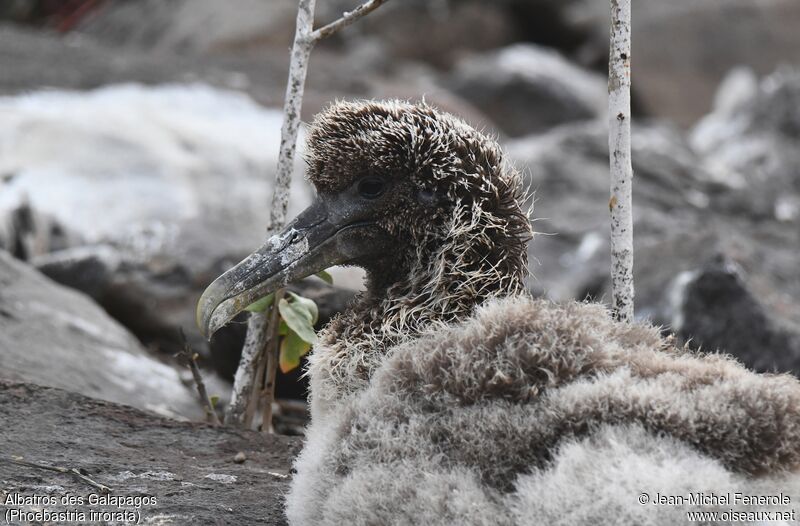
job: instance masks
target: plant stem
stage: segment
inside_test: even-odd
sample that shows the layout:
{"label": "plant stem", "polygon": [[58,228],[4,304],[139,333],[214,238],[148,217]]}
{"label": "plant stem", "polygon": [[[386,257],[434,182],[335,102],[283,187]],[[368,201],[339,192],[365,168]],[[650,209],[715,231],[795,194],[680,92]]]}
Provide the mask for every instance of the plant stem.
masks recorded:
{"label": "plant stem", "polygon": [[193,377],[199,395],[207,418],[214,427],[220,427],[221,423],[215,410],[207,391],[202,375],[197,364],[198,354],[194,353],[185,336],[184,329],[180,328],[179,333],[182,343],[182,349],[179,355],[185,359]]}
{"label": "plant stem", "polygon": [[[312,36],[315,0],[300,0],[298,6],[297,24],[291,59],[283,112],[284,118],[282,127],[279,157],[271,204],[269,235],[277,233],[285,224],[293,165],[300,122],[304,88],[310,54],[314,44]],[[236,374],[229,413],[230,421],[249,427],[257,400],[260,395],[263,375],[258,375],[256,370],[264,358],[261,354],[275,346],[269,341],[269,334],[276,335],[278,330],[269,326],[266,313],[251,313],[248,319],[246,339],[239,368]],[[276,291],[276,301],[278,296],[283,291]],[[234,408],[234,400],[237,404]]]}
{"label": "plant stem", "polygon": [[631,157],[630,123],[631,7],[631,0],[611,0],[611,30],[609,64],[609,148],[611,183],[611,195],[609,203],[611,218],[611,253],[612,313],[615,319],[628,322],[633,321],[634,313],[633,250],[632,185],[633,175]]}
{"label": "plant stem", "polygon": [[[387,0],[370,0],[315,32],[313,28],[315,0],[299,0],[295,35],[291,53],[289,73],[283,110],[284,116],[277,170],[271,204],[269,234],[274,235],[284,226],[287,214],[290,186],[300,122],[305,83],[311,51],[318,41],[331,35],[382,5]],[[263,416],[271,423],[271,404],[274,399],[274,383],[278,359],[278,327],[279,317],[273,316],[268,323],[266,313],[253,313],[248,318],[247,335],[239,368],[236,373],[231,403],[226,422],[235,422],[241,425],[245,424],[248,413],[248,394],[255,407],[255,397],[261,396]],[[259,375],[256,370],[262,362],[260,354],[269,350],[274,357],[266,360],[266,376]],[[276,292],[273,308],[277,308],[278,298],[283,296],[283,288]],[[264,382],[264,389],[257,389]],[[269,429],[270,425],[264,425],[264,429]]]}
{"label": "plant stem", "polygon": [[246,336],[239,364],[235,374],[233,390],[225,419],[225,424],[243,426],[248,404],[255,379],[255,370],[260,352],[264,345],[264,334],[267,328],[267,321],[265,317],[251,314],[249,318]]}
{"label": "plant stem", "polygon": [[263,382],[263,388],[261,392],[262,410],[262,433],[267,434],[272,434],[272,404],[275,399],[275,383],[279,359],[280,347],[280,341],[278,332],[280,320],[278,304],[284,296],[285,289],[279,289],[275,295],[275,299],[271,308],[271,313],[269,327],[267,337],[267,344],[265,349],[266,361],[266,370]]}

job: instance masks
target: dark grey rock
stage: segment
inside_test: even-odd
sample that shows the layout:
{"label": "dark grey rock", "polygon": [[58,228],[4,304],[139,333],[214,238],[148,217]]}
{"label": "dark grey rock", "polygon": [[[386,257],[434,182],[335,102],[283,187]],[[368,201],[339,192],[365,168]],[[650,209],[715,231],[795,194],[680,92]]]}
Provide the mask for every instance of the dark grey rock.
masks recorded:
{"label": "dark grey rock", "polygon": [[[600,122],[563,125],[546,134],[528,137],[509,142],[507,148],[508,154],[527,179],[527,184],[535,194],[534,229],[541,234],[535,237],[529,248],[533,289],[557,300],[591,297],[598,299],[608,275],[610,256],[608,225],[609,169],[606,126]],[[674,128],[652,124],[635,126],[633,134],[633,165],[635,176],[634,203],[634,224],[637,247],[663,238],[676,230],[695,228],[716,194],[725,190],[713,172],[703,169],[698,158]]]}
{"label": "dark grey rock", "polygon": [[531,44],[518,44],[485,54],[465,58],[458,63],[452,73],[442,82],[451,90],[480,109],[505,133],[512,136],[518,136],[545,131],[554,126],[568,122],[600,118],[606,112],[607,100],[606,82],[600,75],[583,69],[571,63],[556,51]]}
{"label": "dark grey rock", "polygon": [[[195,321],[195,306],[205,287],[216,277],[235,264],[241,257],[225,258],[216,262],[203,272],[193,273],[191,267],[166,256],[144,261],[125,251],[108,244],[80,247],[56,252],[35,258],[33,262],[42,273],[59,283],[86,293],[113,317],[127,328],[151,349],[170,354],[177,352],[182,345],[178,330],[182,328],[194,350],[209,359],[208,364],[226,379],[231,380],[238,364],[246,328],[246,315],[241,316],[219,331],[209,344],[199,333]],[[320,313],[318,328],[327,323],[332,316],[343,309],[356,293],[352,290],[329,285],[316,278],[310,278],[289,287],[294,291],[312,299],[317,303]],[[279,375],[278,396],[288,398],[305,398],[306,381],[295,384],[299,377],[299,371],[289,378]]]}
{"label": "dark grey rock", "polygon": [[112,319],[89,298],[80,293],[57,284],[0,250],[0,377],[66,389],[93,397],[133,406],[170,416],[194,419],[202,418],[203,413],[192,387],[183,382],[177,368],[152,358],[128,331]]}
{"label": "dark grey rock", "polygon": [[[797,343],[800,332],[800,268],[797,264],[800,230],[790,222],[759,214],[751,207],[731,208],[731,196],[744,191],[725,169],[705,162],[674,129],[658,125],[639,125],[633,129],[635,283],[637,316],[664,325],[667,330],[676,330],[682,340],[695,342],[705,350],[729,352],[756,369],[800,372]],[[512,141],[508,147],[509,154],[526,175],[535,194],[534,227],[539,233],[528,248],[533,276],[529,284],[534,293],[558,300],[588,299],[610,302],[609,266],[610,258],[607,205],[609,192],[606,134],[603,125],[572,124],[558,128],[547,134]],[[735,279],[727,281],[706,266],[720,256],[742,269]]]}
{"label": "dark grey rock", "polygon": [[[741,65],[748,65],[760,75],[766,75],[782,64],[795,64],[800,43],[800,4],[794,0],[775,0],[768,2],[754,2],[747,0],[704,1],[688,0],[638,0],[634,8],[635,21],[632,25],[634,94],[641,110],[650,116],[669,119],[683,127],[689,127],[709,111],[718,85],[730,70]],[[581,64],[594,66],[599,72],[607,70],[608,50],[609,8],[601,2],[582,1],[565,3],[562,10],[565,20],[573,20],[593,36],[585,38],[572,54]]]}
{"label": "dark grey rock", "polygon": [[[224,428],[216,429],[204,424],[181,422],[157,417],[126,406],[96,400],[62,390],[0,380],[0,405],[3,409],[3,424],[0,428],[0,441],[4,444],[0,466],[0,498],[4,500],[9,493],[25,496],[48,494],[59,499],[68,493],[85,497],[98,491],[72,475],[9,464],[3,460],[13,455],[35,463],[78,469],[97,482],[110,486],[114,496],[152,496],[157,504],[140,508],[142,524],[220,524],[229,525],[260,524],[277,525],[286,524],[283,508],[291,477],[291,463],[301,447],[300,439],[275,435],[266,438],[260,433]],[[82,511],[118,509],[85,505],[68,507]],[[246,453],[246,463],[236,463],[233,458],[240,452]]]}

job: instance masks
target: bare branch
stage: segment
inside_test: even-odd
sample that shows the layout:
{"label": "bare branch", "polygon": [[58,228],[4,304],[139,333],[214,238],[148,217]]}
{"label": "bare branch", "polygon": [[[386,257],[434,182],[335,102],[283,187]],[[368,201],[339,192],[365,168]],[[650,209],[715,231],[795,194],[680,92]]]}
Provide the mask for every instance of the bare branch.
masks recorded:
{"label": "bare branch", "polygon": [[21,466],[51,471],[71,475],[104,493],[109,493],[113,490],[109,486],[99,483],[93,480],[76,468],[68,468],[48,465],[27,461],[20,457],[0,457],[0,461]]}
{"label": "bare branch", "polygon": [[247,409],[244,416],[244,426],[248,429],[253,429],[253,421],[261,399],[265,373],[269,356],[270,340],[269,342],[270,322],[271,317],[264,313],[266,324],[266,328],[263,334],[264,342],[262,347],[259,352],[257,364],[255,368],[255,380],[248,395]]}
{"label": "bare branch", "polygon": [[[301,117],[302,104],[310,54],[316,42],[331,35],[369,13],[387,0],[371,0],[352,11],[344,14],[340,19],[315,31],[313,27],[315,0],[299,0],[295,36],[293,44],[283,112],[284,114],[278,163],[271,204],[269,234],[276,234],[286,223],[291,178]],[[267,313],[251,313],[248,322],[247,335],[241,361],[235,377],[234,386],[226,422],[235,422],[242,425],[250,419],[255,407],[255,399],[252,405],[248,404],[248,397],[253,398],[260,393],[264,398],[262,405],[263,417],[270,421],[264,425],[267,430],[271,423],[271,401],[274,397],[274,381],[278,358],[277,354],[277,316],[274,325],[268,332]],[[263,380],[256,370],[262,362],[260,354],[268,349],[274,354],[274,360],[266,355],[266,382],[263,390],[257,388]],[[276,291],[276,298],[284,292]]]}
{"label": "bare branch", "polygon": [[294,42],[291,53],[290,68],[283,111],[284,117],[281,133],[281,140],[277,171],[271,204],[269,231],[274,234],[285,224],[287,211],[291,178],[298,134],[301,118],[302,103],[309,59],[314,43],[312,39],[315,0],[300,0],[298,6],[297,24]]}
{"label": "bare branch", "polygon": [[267,327],[267,320],[265,315],[261,313],[253,313],[248,317],[247,331],[240,361],[234,377],[234,388],[225,418],[225,423],[240,426],[244,425],[244,417],[255,379],[255,370],[260,353],[265,344],[265,335]]}
{"label": "bare branch", "polygon": [[312,39],[315,43],[334,34],[343,28],[349,25],[373,11],[387,1],[385,0],[369,0],[352,11],[346,12],[338,19],[314,31],[311,36]]}
{"label": "bare branch", "polygon": [[220,427],[221,423],[211,401],[197,363],[198,356],[191,348],[181,326],[179,333],[182,345],[182,349],[177,355],[185,360],[192,373],[195,384],[206,414],[206,416],[214,427]]}
{"label": "bare branch", "polygon": [[[301,117],[302,101],[309,59],[314,43],[312,37],[315,0],[299,0],[295,38],[293,44],[283,112],[284,118],[282,126],[279,158],[271,202],[269,231],[270,235],[277,233],[285,223],[288,206],[291,178]],[[268,347],[268,330],[267,312],[262,313],[251,313],[248,320],[247,335],[240,362],[234,380],[234,386],[226,422],[234,422],[239,425],[248,426],[252,419],[261,379],[257,373],[262,357],[261,353]]]}
{"label": "bare branch", "polygon": [[634,313],[633,250],[632,182],[633,176],[631,156],[630,125],[630,106],[631,22],[631,0],[611,0],[611,34],[609,64],[609,148],[611,183],[611,194],[609,204],[611,219],[611,249],[612,311],[615,318],[621,321],[633,321]]}
{"label": "bare branch", "polygon": [[276,374],[278,365],[280,348],[279,345],[279,315],[278,304],[284,296],[285,289],[281,289],[276,292],[275,299],[273,303],[267,337],[267,344],[265,350],[267,356],[266,371],[264,379],[264,386],[261,394],[262,404],[262,433],[267,434],[272,434],[272,403],[274,398]]}

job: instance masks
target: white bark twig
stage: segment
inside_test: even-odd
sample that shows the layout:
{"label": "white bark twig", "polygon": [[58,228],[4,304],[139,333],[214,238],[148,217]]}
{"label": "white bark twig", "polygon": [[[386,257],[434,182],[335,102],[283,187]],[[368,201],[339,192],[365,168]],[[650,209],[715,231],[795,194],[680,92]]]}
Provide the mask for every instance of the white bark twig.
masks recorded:
{"label": "white bark twig", "polygon": [[371,0],[359,6],[352,11],[346,12],[338,19],[316,30],[312,33],[312,37],[315,42],[328,37],[332,35],[341,29],[361,18],[382,5],[387,0]]}
{"label": "white bark twig", "polygon": [[345,13],[341,18],[315,31],[313,27],[315,0],[299,0],[296,31],[292,49],[290,66],[283,112],[284,116],[277,173],[271,206],[270,225],[271,234],[277,232],[285,223],[288,204],[290,183],[300,122],[305,83],[310,55],[315,44],[322,39],[328,37],[376,9],[387,0],[370,0],[350,12]]}
{"label": "white bark twig", "polygon": [[249,317],[246,336],[239,364],[234,377],[234,386],[225,419],[225,424],[243,425],[249,399],[255,380],[255,370],[260,352],[263,348],[267,326],[266,316],[253,314]]}
{"label": "white bark twig", "polygon": [[[284,115],[278,164],[271,205],[269,232],[272,236],[283,227],[286,221],[291,178],[301,117],[302,104],[309,60],[312,49],[318,41],[331,35],[369,13],[387,1],[385,0],[370,0],[337,20],[314,32],[313,25],[316,0],[299,0],[295,36],[292,48],[286,93],[283,111]],[[269,411],[264,405],[264,416],[271,418],[271,402],[274,397],[274,381],[278,359],[276,342],[269,346],[269,336],[277,337],[277,326],[269,330],[267,318],[272,311],[268,309],[265,313],[252,313],[248,318],[247,335],[240,362],[234,381],[234,386],[226,422],[242,425],[246,416],[249,398],[252,392],[261,393],[260,389],[253,389],[254,383],[265,381],[255,373],[259,362],[259,354],[268,350],[274,354],[267,362],[266,382],[262,404],[269,404]],[[278,298],[284,294],[280,289],[276,294],[272,309],[277,308]],[[272,422],[262,422],[263,429],[270,429]]]}
{"label": "white bark twig", "polygon": [[[304,88],[310,54],[314,44],[312,36],[315,0],[300,0],[298,4],[297,26],[291,54],[290,66],[283,112],[284,114],[278,163],[271,204],[269,235],[276,234],[285,223],[288,205],[290,186],[300,122]],[[256,374],[261,355],[267,347],[269,331],[268,316],[271,310],[260,313],[252,313],[248,319],[246,340],[243,349],[239,367],[236,372],[227,421],[246,426],[248,404],[255,404],[252,393],[260,393],[261,389],[254,387],[254,383],[263,381]]]}
{"label": "white bark twig", "polygon": [[631,6],[631,0],[611,0],[611,30],[609,64],[609,147],[611,182],[611,195],[609,203],[611,218],[611,249],[612,311],[615,318],[621,321],[633,321],[634,311],[633,254],[632,186],[633,175],[631,157],[630,122]]}
{"label": "white bark twig", "polygon": [[305,83],[310,54],[316,41],[312,38],[315,0],[299,0],[296,30],[291,56],[288,80],[283,111],[284,117],[281,133],[281,142],[275,184],[271,203],[270,226],[271,235],[277,232],[285,223],[287,211],[291,178],[300,122]]}

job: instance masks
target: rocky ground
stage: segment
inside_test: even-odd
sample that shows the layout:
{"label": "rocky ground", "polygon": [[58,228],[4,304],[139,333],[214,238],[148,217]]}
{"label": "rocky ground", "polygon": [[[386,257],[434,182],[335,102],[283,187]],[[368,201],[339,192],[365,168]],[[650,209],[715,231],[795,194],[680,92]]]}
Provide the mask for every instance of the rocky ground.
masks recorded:
{"label": "rocky ground", "polygon": [[[0,510],[4,521],[9,510],[85,513],[86,520],[40,520],[36,523],[89,523],[89,512],[118,511],[139,512],[138,520],[105,520],[92,523],[161,525],[168,524],[284,524],[283,501],[291,476],[291,459],[299,452],[300,442],[298,438],[273,435],[267,439],[255,432],[213,428],[204,424],[182,422],[158,417],[131,407],[98,400],[63,390],[0,380],[0,405],[3,424],[0,428]],[[155,500],[146,505],[107,506],[90,504],[90,499],[105,495],[101,490],[72,474],[59,473],[37,467],[12,463],[15,459],[39,465],[75,469],[96,483],[110,488],[110,495],[117,497],[147,497]],[[9,499],[37,497],[59,500],[54,504],[13,505]],[[60,499],[65,495],[85,498],[84,505],[62,505]],[[9,524],[31,524],[26,520],[10,520]]]}
{"label": "rocky ground", "polygon": [[[30,460],[78,465],[111,485],[165,496],[151,520],[188,513],[201,522],[275,521],[284,479],[263,473],[287,467],[296,442],[154,418],[129,407],[177,419],[197,421],[203,415],[186,371],[175,363],[179,327],[199,353],[212,393],[226,398],[243,337],[243,323],[233,323],[207,345],[193,326],[194,304],[207,283],[263,241],[279,139],[280,115],[295,14],[295,0],[139,0],[47,2],[40,0],[15,0],[0,5],[0,375],[18,384],[0,384],[0,432]],[[732,353],[755,370],[800,373],[800,63],[800,4],[793,0],[639,1],[635,7],[633,145],[637,312],[695,348]],[[422,98],[496,135],[535,193],[535,238],[530,247],[532,293],[558,300],[608,300],[608,160],[605,118],[606,5],[584,0],[409,0],[391,2],[313,51],[303,118],[307,120],[334,98]],[[344,306],[360,285],[360,273],[340,268],[333,288],[313,278],[297,286],[321,305],[321,325]],[[70,477],[0,464],[3,488],[77,487]],[[312,199],[298,160],[289,214],[302,210]],[[328,22],[357,1],[318,0],[318,24]],[[295,376],[279,376],[279,395],[302,400],[306,386]],[[136,430],[118,452],[112,445],[83,452],[81,444],[105,444],[125,430]],[[238,476],[239,486],[203,478],[213,471]],[[256,452],[243,466],[229,462],[238,449]],[[171,481],[144,477],[142,473],[172,472]],[[168,454],[177,449],[191,451],[197,461]],[[219,492],[220,502],[202,498],[209,491]],[[54,437],[52,429],[64,429],[67,439]],[[278,429],[299,431],[296,423]]]}

